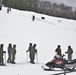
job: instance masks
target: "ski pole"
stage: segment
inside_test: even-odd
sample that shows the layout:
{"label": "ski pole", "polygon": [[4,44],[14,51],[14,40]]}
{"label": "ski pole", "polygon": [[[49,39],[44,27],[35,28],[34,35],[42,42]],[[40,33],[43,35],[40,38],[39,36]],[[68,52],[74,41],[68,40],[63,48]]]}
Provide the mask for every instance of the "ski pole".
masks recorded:
{"label": "ski pole", "polygon": [[5,66],[6,64],[6,51],[5,53]]}
{"label": "ski pole", "polygon": [[4,59],[5,61],[4,60],[6,66],[6,51],[2,52],[4,53]]}
{"label": "ski pole", "polygon": [[65,51],[65,56],[67,60],[67,53]]}
{"label": "ski pole", "polygon": [[36,54],[36,63],[39,64],[38,55],[38,51]]}
{"label": "ski pole", "polygon": [[72,55],[73,60],[74,58],[74,56]]}
{"label": "ski pole", "polygon": [[26,51],[27,62],[28,64],[28,53]]}

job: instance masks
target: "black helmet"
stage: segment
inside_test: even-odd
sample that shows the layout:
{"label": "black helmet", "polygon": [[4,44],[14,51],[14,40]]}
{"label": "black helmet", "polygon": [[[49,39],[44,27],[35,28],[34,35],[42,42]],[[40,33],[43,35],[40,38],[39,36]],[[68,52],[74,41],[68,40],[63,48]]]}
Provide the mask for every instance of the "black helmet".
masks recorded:
{"label": "black helmet", "polygon": [[34,46],[37,46],[35,43]]}
{"label": "black helmet", "polygon": [[69,48],[71,48],[70,44],[68,47]]}
{"label": "black helmet", "polygon": [[5,44],[1,44],[1,47],[5,46],[3,45]]}
{"label": "black helmet", "polygon": [[32,43],[30,43],[28,44],[32,45]]}
{"label": "black helmet", "polygon": [[61,47],[59,44],[58,47]]}
{"label": "black helmet", "polygon": [[12,47],[12,45],[13,44],[9,43],[9,47]]}
{"label": "black helmet", "polygon": [[15,43],[13,46],[14,47],[16,47]]}
{"label": "black helmet", "polygon": [[72,47],[70,45],[67,47]]}
{"label": "black helmet", "polygon": [[9,45],[12,45],[10,42]]}

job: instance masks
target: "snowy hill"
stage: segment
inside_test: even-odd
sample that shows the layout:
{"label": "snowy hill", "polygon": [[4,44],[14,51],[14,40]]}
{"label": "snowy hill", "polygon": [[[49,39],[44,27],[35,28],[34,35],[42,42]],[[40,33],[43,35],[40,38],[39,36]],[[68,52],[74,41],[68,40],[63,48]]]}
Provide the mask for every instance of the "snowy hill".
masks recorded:
{"label": "snowy hill", "polygon": [[[16,62],[18,63],[17,65],[7,64],[7,67],[2,67],[2,66],[0,67],[1,73],[3,75],[23,75],[28,74],[26,75],[31,75],[31,73],[29,73],[29,71],[32,72],[33,75],[36,75],[38,72],[38,75],[48,75],[52,73],[50,72],[44,72],[41,68],[40,66],[48,61],[52,59],[55,54],[55,50],[57,46],[57,45],[61,45],[62,53],[66,53],[64,52],[68,50],[67,49],[68,45],[71,45],[74,51],[73,57],[76,58],[76,28],[76,22],[75,20],[71,20],[60,18],[52,17],[45,15],[32,12],[25,11],[21,11],[13,9],[12,10],[12,11],[8,13],[10,14],[7,14],[7,9],[3,7],[3,9],[4,10],[0,11],[0,43],[3,43],[4,45],[4,50],[7,51],[7,47],[9,43],[16,44],[17,46]],[[27,61],[26,51],[28,48],[30,42],[34,44],[35,43],[37,44],[38,56],[39,62],[40,64],[31,65],[30,63],[26,63]],[[35,21],[32,21],[32,15],[35,15],[36,18]],[[41,19],[42,16],[45,17],[45,20]],[[5,70],[7,71],[3,72],[5,68]],[[8,58],[8,55],[7,56]]]}

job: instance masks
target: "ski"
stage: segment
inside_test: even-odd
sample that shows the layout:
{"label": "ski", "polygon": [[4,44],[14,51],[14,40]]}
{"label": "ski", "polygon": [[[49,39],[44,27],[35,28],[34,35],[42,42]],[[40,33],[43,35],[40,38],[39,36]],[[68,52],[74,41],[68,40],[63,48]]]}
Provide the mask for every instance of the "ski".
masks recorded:
{"label": "ski", "polygon": [[70,71],[64,72],[53,74],[51,75],[59,75],[69,73],[76,72],[76,70],[74,70]]}
{"label": "ski", "polygon": [[46,71],[58,71],[53,69],[48,69],[43,66],[41,66],[42,69]]}
{"label": "ski", "polygon": [[41,66],[42,69],[48,71],[50,71],[50,69],[47,69],[43,66]]}

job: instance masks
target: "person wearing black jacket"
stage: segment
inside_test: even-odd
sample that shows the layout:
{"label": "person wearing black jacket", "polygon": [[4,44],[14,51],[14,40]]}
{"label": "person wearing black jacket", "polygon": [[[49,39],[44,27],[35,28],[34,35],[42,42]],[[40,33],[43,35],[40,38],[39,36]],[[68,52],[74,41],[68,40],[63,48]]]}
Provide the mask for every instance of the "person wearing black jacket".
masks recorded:
{"label": "person wearing black jacket", "polygon": [[4,45],[2,43],[0,46],[0,65],[4,65],[3,54],[4,53],[3,48]]}
{"label": "person wearing black jacket", "polygon": [[14,43],[12,50],[12,59],[11,63],[14,64],[15,64],[15,60],[16,52],[16,45]]}
{"label": "person wearing black jacket", "polygon": [[68,48],[67,52],[64,52],[68,54],[68,60],[72,60],[73,48],[72,50],[71,46],[68,46]]}
{"label": "person wearing black jacket", "polygon": [[37,53],[36,44],[33,45],[33,47],[31,42],[30,45],[27,51],[26,52],[30,51],[29,52],[30,61],[33,65],[35,62],[34,63],[35,58],[35,54]]}
{"label": "person wearing black jacket", "polygon": [[11,58],[12,50],[12,44],[10,42],[7,49],[8,51],[8,57],[7,62],[10,63],[11,63],[11,62],[12,58],[11,60],[12,56]]}
{"label": "person wearing black jacket", "polygon": [[58,45],[55,51],[57,54],[58,55],[61,57],[62,57],[61,48],[60,47],[62,46]]}

